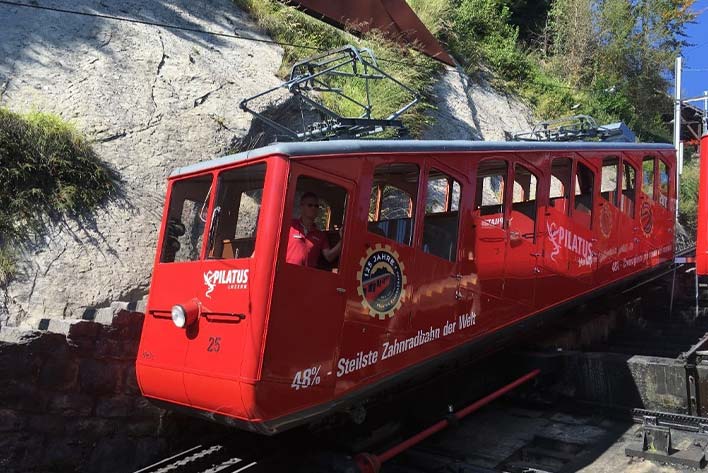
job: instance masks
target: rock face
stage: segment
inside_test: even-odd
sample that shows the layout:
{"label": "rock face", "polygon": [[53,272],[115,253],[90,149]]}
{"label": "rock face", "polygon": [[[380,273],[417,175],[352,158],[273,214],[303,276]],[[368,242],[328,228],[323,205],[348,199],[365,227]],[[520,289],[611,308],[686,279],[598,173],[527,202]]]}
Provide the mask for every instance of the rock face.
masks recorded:
{"label": "rock face", "polygon": [[492,141],[505,141],[505,132],[515,133],[532,128],[532,113],[528,106],[515,97],[495,90],[483,76],[475,81],[458,69],[448,67],[434,88],[437,110],[431,113],[434,123],[422,138],[427,139],[479,140]]}
{"label": "rock face", "polygon": [[[95,151],[121,174],[121,198],[96,212],[93,222],[65,222],[52,228],[20,264],[20,272],[0,302],[0,325],[30,324],[43,317],[80,317],[87,308],[107,306],[113,300],[137,300],[147,292],[165,190],[165,179],[173,168],[216,157],[228,149],[235,137],[246,134],[251,117],[238,109],[238,100],[279,83],[275,73],[281,62],[282,51],[273,45],[119,21],[0,4],[0,69],[0,104],[16,111],[38,110],[56,113],[72,122],[96,142]],[[229,0],[125,0],[106,2],[83,0],[42,0],[38,5],[137,19],[201,30],[262,37],[246,15]]]}

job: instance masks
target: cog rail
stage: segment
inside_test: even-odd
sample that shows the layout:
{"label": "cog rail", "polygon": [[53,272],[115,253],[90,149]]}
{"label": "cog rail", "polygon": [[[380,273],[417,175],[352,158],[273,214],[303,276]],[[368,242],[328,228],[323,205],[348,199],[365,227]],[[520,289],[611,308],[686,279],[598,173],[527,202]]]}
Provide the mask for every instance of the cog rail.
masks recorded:
{"label": "cog rail", "polygon": [[[289,79],[279,85],[241,101],[240,108],[291,140],[305,141],[335,138],[358,138],[381,132],[387,129],[404,130],[403,122],[398,118],[421,100],[419,94],[380,68],[373,52],[368,48],[357,49],[352,44],[307,58],[294,64],[291,69]],[[265,99],[269,104],[275,101],[284,89],[296,100],[300,110],[301,128],[289,127],[265,115],[264,109],[258,110],[251,104],[255,101]],[[384,108],[380,105],[372,103],[371,91],[375,87],[382,87],[385,82],[409,95],[412,100],[384,117],[376,117],[374,108]],[[350,90],[361,90],[357,85],[363,86],[364,97],[357,96]],[[352,112],[345,115],[344,111]]]}
{"label": "cog rail", "polygon": [[219,444],[211,445],[198,445],[135,472],[136,473],[235,473],[240,472],[255,473],[258,469],[258,462],[232,455],[226,445]]}

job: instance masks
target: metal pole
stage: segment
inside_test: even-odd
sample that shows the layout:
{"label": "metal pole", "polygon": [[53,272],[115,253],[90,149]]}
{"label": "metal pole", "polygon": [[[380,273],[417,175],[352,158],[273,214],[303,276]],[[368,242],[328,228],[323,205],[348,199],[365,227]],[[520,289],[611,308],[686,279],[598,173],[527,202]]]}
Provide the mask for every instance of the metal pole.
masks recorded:
{"label": "metal pole", "polygon": [[704,105],[703,124],[703,134],[708,133],[708,90],[707,90],[705,91],[704,92]]}
{"label": "metal pole", "polygon": [[378,455],[374,455],[366,453],[358,454],[355,458],[360,473],[378,473],[383,462],[387,461],[406,450],[414,446],[434,434],[442,430],[446,427],[486,405],[522,384],[534,378],[540,374],[540,369],[535,369],[509,384],[461,410],[451,414],[448,419],[439,421],[423,431],[409,438],[401,443]]}
{"label": "metal pole", "polygon": [[[681,140],[681,87],[682,61],[681,56],[677,56],[675,64],[675,91],[674,114],[674,144],[676,152],[677,165],[676,168],[676,183],[677,197],[679,193],[680,176],[682,172],[683,163],[681,153],[681,148],[680,144]],[[678,220],[678,205],[676,205],[675,216],[676,220]]]}

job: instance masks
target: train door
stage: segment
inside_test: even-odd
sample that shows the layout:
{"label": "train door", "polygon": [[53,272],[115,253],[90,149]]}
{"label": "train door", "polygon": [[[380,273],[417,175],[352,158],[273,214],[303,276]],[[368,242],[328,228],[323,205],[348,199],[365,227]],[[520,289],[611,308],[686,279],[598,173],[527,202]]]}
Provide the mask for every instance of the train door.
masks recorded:
{"label": "train door", "polygon": [[612,264],[611,270],[615,278],[623,277],[632,270],[633,257],[639,253],[642,233],[638,223],[637,212],[638,188],[637,184],[638,178],[637,166],[629,155],[625,154],[621,163],[621,195],[619,225],[619,244],[617,254]]}
{"label": "train door", "polygon": [[[240,403],[218,378],[233,378],[241,374],[241,365],[248,331],[258,325],[254,319],[262,317],[262,313],[253,310],[251,296],[262,283],[254,270],[256,258],[256,236],[261,233],[258,224],[264,197],[266,178],[266,169],[275,165],[260,162],[221,171],[211,189],[212,199],[208,207],[202,205],[200,219],[207,222],[204,256],[201,265],[200,290],[196,296],[201,302],[201,315],[199,323],[187,328],[188,350],[184,362],[184,385],[191,403],[208,409],[226,413]],[[267,244],[260,248],[262,254],[266,250]]]}
{"label": "train door", "polygon": [[657,178],[658,171],[657,166],[657,158],[654,156],[646,156],[642,159],[641,180],[641,194],[638,212],[639,226],[641,243],[640,244],[640,255],[633,269],[641,269],[649,266],[653,255],[657,255],[661,245],[661,238],[659,234],[661,230],[658,219],[665,213],[665,209],[660,205]]}
{"label": "train door", "polygon": [[596,285],[600,285],[614,279],[613,264],[618,256],[622,232],[619,226],[620,218],[621,195],[620,186],[621,182],[620,167],[620,158],[616,156],[607,156],[602,159],[602,166],[600,176],[600,196],[596,207],[599,213],[594,230],[593,247],[592,251],[597,255],[597,268],[595,278]]}
{"label": "train door", "polygon": [[539,271],[538,264],[541,257],[537,235],[538,211],[538,190],[540,173],[526,164],[516,162],[513,169],[513,186],[512,190],[510,214],[508,221],[508,244],[506,252],[505,279],[506,277],[505,291],[521,308],[524,313],[530,313],[533,309],[537,275]]}
{"label": "train door", "polygon": [[550,161],[550,177],[545,184],[548,195],[548,203],[545,207],[544,222],[542,231],[544,236],[542,244],[543,250],[543,256],[541,269],[538,280],[538,290],[536,294],[536,306],[540,308],[548,307],[571,296],[574,289],[574,284],[569,272],[569,250],[566,244],[566,238],[572,225],[570,214],[573,168],[573,160],[569,157],[552,157]]}
{"label": "train door", "polygon": [[652,263],[656,264],[666,259],[667,255],[673,254],[672,249],[674,241],[674,236],[673,232],[675,224],[675,200],[671,198],[673,187],[673,170],[664,158],[657,156],[656,177],[656,185],[657,205],[655,206],[656,212],[656,225],[654,229],[654,254],[652,254]]}
{"label": "train door", "polygon": [[573,285],[573,293],[579,293],[584,292],[593,288],[597,257],[594,247],[597,242],[593,234],[597,211],[597,198],[598,180],[591,164],[579,156],[574,163],[574,170],[571,215],[571,227],[566,230],[562,243],[568,249],[569,267],[569,275]]}
{"label": "train door", "polygon": [[419,223],[419,183],[423,160],[414,158],[407,162],[388,158],[371,157],[363,161],[356,217],[352,225],[356,235],[349,257],[352,263],[350,291],[341,338],[341,348],[336,369],[337,392],[341,393],[365,379],[390,370],[405,363],[409,356],[415,355],[416,350],[396,348],[396,341],[407,340],[411,336],[415,305],[413,299],[418,276],[415,271],[414,234]]}
{"label": "train door", "polygon": [[335,383],[336,360],[346,300],[346,278],[353,269],[347,254],[352,236],[348,233],[354,184],[347,180],[292,161],[285,200],[278,255],[268,323],[268,330],[262,377],[281,386],[282,392],[307,391],[307,396],[282,396],[280,400],[291,399],[295,404],[320,400],[330,397]]}
{"label": "train door", "polygon": [[152,289],[149,298],[149,310],[142,334],[138,360],[141,389],[152,396],[186,404],[190,403],[184,383],[184,365],[190,341],[187,335],[175,327],[171,317],[171,309],[176,305],[184,305],[194,299],[204,297],[199,292],[199,283],[202,279],[201,262],[209,203],[214,177],[212,173],[171,181],[168,193],[168,202],[164,212],[161,245],[152,275]]}
{"label": "train door", "polygon": [[423,213],[422,220],[422,233],[419,247],[422,251],[416,252],[415,271],[418,281],[414,298],[416,306],[416,310],[413,321],[413,333],[419,330],[428,331],[430,327],[442,329],[447,340],[453,340],[459,337],[468,337],[476,323],[476,316],[472,306],[474,301],[472,290],[474,274],[463,269],[464,264],[460,249],[460,210],[461,194],[466,188],[462,177],[441,167],[435,162],[427,166]]}
{"label": "train door", "polygon": [[505,273],[507,238],[507,204],[509,200],[506,196],[510,179],[510,171],[508,161],[504,159],[490,158],[481,161],[477,167],[476,174],[475,201],[473,210],[474,254],[480,291],[480,312],[483,316],[480,331],[503,324],[513,311],[513,303],[505,300]]}

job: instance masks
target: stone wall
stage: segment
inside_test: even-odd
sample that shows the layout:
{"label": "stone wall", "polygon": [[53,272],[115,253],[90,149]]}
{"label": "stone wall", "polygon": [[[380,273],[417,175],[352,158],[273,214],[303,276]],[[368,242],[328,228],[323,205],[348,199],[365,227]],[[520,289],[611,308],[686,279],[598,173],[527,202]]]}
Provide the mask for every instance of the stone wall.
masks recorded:
{"label": "stone wall", "polygon": [[93,321],[79,321],[67,327],[67,334],[36,331],[24,332],[5,327],[0,333],[0,472],[124,472],[133,471],[164,456],[168,450],[175,447],[174,435],[181,418],[156,407],[140,395],[134,365],[143,319],[143,313],[120,310],[109,326]]}

